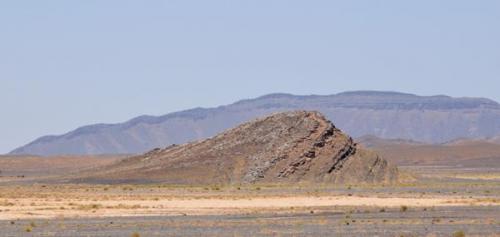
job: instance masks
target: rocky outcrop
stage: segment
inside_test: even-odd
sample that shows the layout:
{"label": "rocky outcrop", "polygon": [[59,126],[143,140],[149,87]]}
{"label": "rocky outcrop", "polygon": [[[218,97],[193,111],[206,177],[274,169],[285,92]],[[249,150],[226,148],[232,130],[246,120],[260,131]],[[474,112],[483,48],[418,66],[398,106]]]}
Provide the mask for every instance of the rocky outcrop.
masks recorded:
{"label": "rocky outcrop", "polygon": [[395,182],[398,178],[398,171],[375,153],[361,149],[351,138],[338,129],[319,112],[296,111],[275,114],[271,116],[249,122],[210,138],[202,141],[160,149],[156,149],[143,155],[130,158],[108,167],[79,176],[79,181],[105,182],[161,182],[183,184],[219,183],[223,184],[238,183],[306,182],[349,183]]}

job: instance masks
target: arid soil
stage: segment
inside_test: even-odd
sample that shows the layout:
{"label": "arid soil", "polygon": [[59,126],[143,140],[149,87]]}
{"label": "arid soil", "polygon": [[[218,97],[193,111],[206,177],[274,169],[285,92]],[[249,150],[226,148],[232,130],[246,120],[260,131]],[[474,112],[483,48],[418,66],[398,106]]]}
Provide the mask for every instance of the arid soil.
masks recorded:
{"label": "arid soil", "polygon": [[10,181],[23,181],[38,180],[53,177],[57,177],[61,175],[75,173],[84,170],[111,164],[126,157],[125,155],[112,155],[106,156],[102,155],[100,156],[61,156],[51,157],[29,156],[0,156],[0,183]]}
{"label": "arid soil", "polygon": [[[323,236],[327,235],[342,236],[448,236],[462,232],[468,236],[500,236],[500,183],[498,179],[438,177],[438,173],[428,167],[405,167],[405,171],[412,172],[421,178],[417,182],[388,185],[346,185],[261,184],[237,186],[186,186],[155,184],[117,185],[67,184],[44,184],[29,182],[20,183],[4,182],[0,187],[0,226],[3,236],[138,236],[195,236]],[[428,177],[421,174],[435,174]]]}
{"label": "arid soil", "polygon": [[381,236],[430,236],[441,236],[445,237],[458,236],[461,232],[466,236],[499,236],[500,232],[498,225],[498,208],[472,207],[442,208],[438,207],[430,209],[410,209],[404,213],[397,209],[387,209],[383,212],[367,208],[352,208],[318,211],[312,214],[308,211],[284,214],[268,213],[260,213],[237,215],[168,216],[126,217],[98,218],[77,219],[73,218],[17,220],[12,222],[8,221],[0,221],[0,227],[3,236],[70,236],[74,237],[103,236],[129,237],[142,236],[247,236],[358,236],[364,237]]}
{"label": "arid soil", "polygon": [[[319,193],[313,194],[277,195],[266,194],[260,195],[246,195],[244,191],[234,195],[223,192],[219,195],[215,192],[207,192],[203,194],[187,189],[185,196],[173,196],[162,192],[160,188],[152,187],[152,192],[139,187],[140,193],[116,192],[115,188],[111,188],[111,193],[108,188],[103,188],[104,192],[97,190],[95,186],[85,188],[93,195],[86,195],[77,191],[66,193],[57,190],[76,190],[73,186],[65,186],[47,187],[31,186],[26,191],[24,186],[15,190],[5,189],[1,191],[8,191],[16,195],[8,195],[0,200],[0,205],[6,208],[0,216],[3,220],[34,218],[67,218],[90,217],[141,216],[170,215],[205,215],[228,214],[242,214],[255,211],[274,211],[279,212],[283,209],[298,208],[320,208],[336,206],[382,207],[393,208],[404,206],[411,207],[445,207],[468,206],[495,206],[500,205],[500,199],[485,197],[472,198],[468,197],[436,195],[417,197],[411,197],[407,195],[396,195],[392,197],[381,195],[351,195]],[[134,185],[128,189],[135,189]],[[43,194],[38,195],[32,191]]]}
{"label": "arid soil", "polygon": [[491,140],[462,140],[444,144],[427,144],[410,141],[400,140],[390,140],[382,139],[371,136],[365,136],[358,140],[362,145],[377,152],[382,157],[390,162],[399,166],[431,166],[436,165],[440,166],[473,167],[493,167],[500,168],[500,144],[496,143]]}

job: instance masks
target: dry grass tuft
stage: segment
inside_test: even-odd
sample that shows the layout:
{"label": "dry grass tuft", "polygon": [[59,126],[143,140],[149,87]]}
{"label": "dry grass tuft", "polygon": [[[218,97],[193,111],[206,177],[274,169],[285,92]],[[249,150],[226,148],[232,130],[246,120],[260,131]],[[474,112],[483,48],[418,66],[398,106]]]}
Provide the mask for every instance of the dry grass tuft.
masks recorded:
{"label": "dry grass tuft", "polygon": [[462,231],[457,231],[455,232],[454,232],[452,236],[455,237],[465,237],[465,233]]}
{"label": "dry grass tuft", "polygon": [[134,232],[131,236],[132,237],[141,237],[139,233],[138,232]]}

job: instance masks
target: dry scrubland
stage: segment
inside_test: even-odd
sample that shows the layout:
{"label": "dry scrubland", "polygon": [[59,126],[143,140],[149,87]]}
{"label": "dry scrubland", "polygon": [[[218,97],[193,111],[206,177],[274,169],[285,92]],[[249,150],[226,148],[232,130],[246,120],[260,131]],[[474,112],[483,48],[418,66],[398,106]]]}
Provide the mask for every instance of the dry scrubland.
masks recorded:
{"label": "dry scrubland", "polygon": [[[500,236],[500,184],[497,177],[481,177],[481,172],[492,173],[489,169],[476,169],[474,174],[464,179],[453,177],[429,167],[405,167],[404,169],[419,177],[419,181],[388,186],[376,185],[356,185],[352,186],[332,185],[281,185],[183,186],[156,184],[117,185],[66,184],[23,182],[19,183],[5,182],[0,186],[0,228],[3,236],[214,236],[308,236],[312,235],[367,236],[463,236]],[[470,172],[457,168],[448,168],[449,172]],[[439,178],[439,173],[445,174]]]}
{"label": "dry scrubland", "polygon": [[260,212],[288,212],[292,210],[297,210],[313,208],[350,207],[409,208],[436,207],[479,206],[500,206],[497,184],[460,183],[455,185],[440,183],[424,184],[392,186],[384,187],[353,186],[349,187],[335,186],[317,186],[313,188],[304,186],[275,186],[271,185],[249,186],[208,186],[204,187],[186,186],[152,185],[46,185],[6,186],[0,187],[0,202],[1,212],[0,219],[6,220],[17,219],[42,218],[108,217],[120,216],[185,215],[245,214]]}

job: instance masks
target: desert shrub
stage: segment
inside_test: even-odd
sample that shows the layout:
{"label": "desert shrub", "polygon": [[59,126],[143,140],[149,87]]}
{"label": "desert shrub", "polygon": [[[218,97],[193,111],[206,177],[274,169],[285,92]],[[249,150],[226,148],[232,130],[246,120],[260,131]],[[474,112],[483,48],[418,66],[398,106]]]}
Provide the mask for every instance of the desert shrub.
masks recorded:
{"label": "desert shrub", "polygon": [[215,186],[211,188],[213,189],[211,190],[216,191],[220,191],[220,187],[216,186]]}
{"label": "desert shrub", "polygon": [[404,205],[402,207],[401,205],[400,211],[402,212],[406,212],[408,209],[408,207]]}
{"label": "desert shrub", "polygon": [[455,232],[454,232],[452,236],[455,237],[465,237],[465,233],[462,231],[457,231]]}
{"label": "desert shrub", "polygon": [[140,237],[140,234],[138,232],[134,232],[131,236],[132,237]]}
{"label": "desert shrub", "polygon": [[441,219],[439,218],[433,218],[432,223],[433,224],[440,223],[441,221]]}
{"label": "desert shrub", "polygon": [[96,210],[99,209],[103,207],[101,204],[90,204],[86,205],[80,205],[76,208],[79,210],[94,210],[92,209]]}

